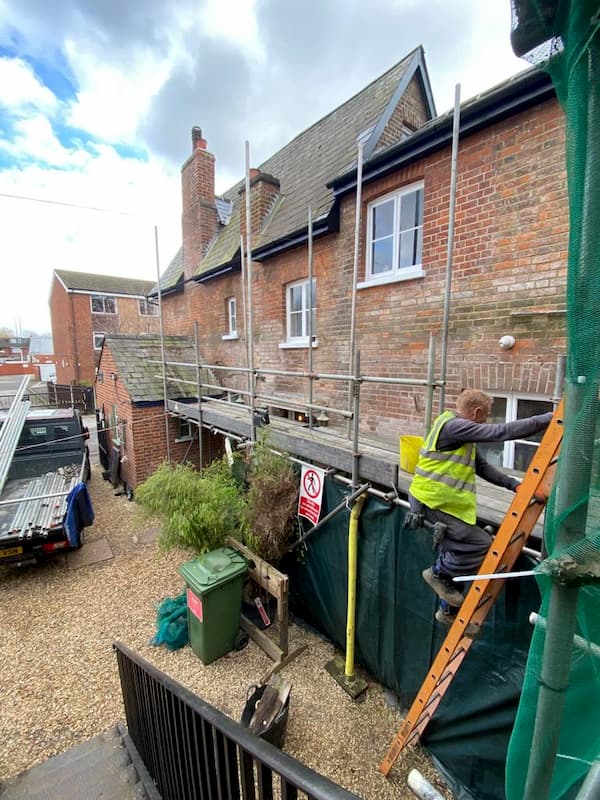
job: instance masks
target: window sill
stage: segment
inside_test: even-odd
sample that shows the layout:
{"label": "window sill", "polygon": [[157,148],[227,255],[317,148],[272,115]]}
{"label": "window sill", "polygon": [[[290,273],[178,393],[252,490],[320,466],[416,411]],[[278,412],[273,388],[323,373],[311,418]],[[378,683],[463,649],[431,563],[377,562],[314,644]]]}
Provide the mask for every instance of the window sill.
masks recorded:
{"label": "window sill", "polygon": [[176,443],[189,442],[193,440],[194,437],[190,436],[189,437],[185,437],[177,438],[173,441]]}
{"label": "window sill", "polygon": [[[279,343],[279,349],[299,349],[303,348],[308,349],[309,345],[308,339],[299,339]],[[313,339],[312,348],[318,347],[319,343],[317,339]]]}
{"label": "window sill", "polygon": [[236,331],[236,333],[231,333],[222,335],[221,339],[224,341],[237,340],[239,339],[239,335]]}
{"label": "window sill", "polygon": [[383,276],[359,282],[357,285],[357,289],[363,289],[375,286],[401,282],[425,277],[426,273],[422,268],[407,268],[401,272],[392,274],[391,275],[387,274]]}

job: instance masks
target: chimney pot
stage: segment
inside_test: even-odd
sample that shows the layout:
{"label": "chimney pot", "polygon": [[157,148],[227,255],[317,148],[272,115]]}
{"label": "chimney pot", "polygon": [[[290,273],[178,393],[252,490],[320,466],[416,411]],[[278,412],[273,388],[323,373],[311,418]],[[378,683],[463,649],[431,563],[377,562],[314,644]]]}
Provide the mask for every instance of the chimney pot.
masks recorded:
{"label": "chimney pot", "polygon": [[257,168],[250,168],[249,171],[249,176],[250,180],[254,179],[255,178],[260,174],[260,170]]}
{"label": "chimney pot", "polygon": [[207,144],[206,140],[202,136],[202,131],[200,127],[194,126],[192,129],[192,150],[200,149],[207,150]]}

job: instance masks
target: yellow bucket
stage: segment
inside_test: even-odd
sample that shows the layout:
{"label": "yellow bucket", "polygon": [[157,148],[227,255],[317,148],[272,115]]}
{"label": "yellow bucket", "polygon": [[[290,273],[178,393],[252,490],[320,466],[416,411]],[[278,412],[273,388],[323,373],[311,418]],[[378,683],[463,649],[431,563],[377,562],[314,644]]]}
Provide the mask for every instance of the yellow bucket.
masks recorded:
{"label": "yellow bucket", "polygon": [[408,435],[400,436],[400,468],[405,471],[410,473],[414,473],[418,458],[419,451],[424,441],[423,437]]}

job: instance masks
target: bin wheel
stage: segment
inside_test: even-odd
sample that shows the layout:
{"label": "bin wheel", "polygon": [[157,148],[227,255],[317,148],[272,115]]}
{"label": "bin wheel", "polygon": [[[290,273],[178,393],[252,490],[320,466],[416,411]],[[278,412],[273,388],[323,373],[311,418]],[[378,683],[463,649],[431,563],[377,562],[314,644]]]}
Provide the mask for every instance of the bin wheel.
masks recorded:
{"label": "bin wheel", "polygon": [[247,646],[249,641],[249,637],[247,633],[241,630],[236,636],[234,642],[234,649],[237,651],[241,651]]}

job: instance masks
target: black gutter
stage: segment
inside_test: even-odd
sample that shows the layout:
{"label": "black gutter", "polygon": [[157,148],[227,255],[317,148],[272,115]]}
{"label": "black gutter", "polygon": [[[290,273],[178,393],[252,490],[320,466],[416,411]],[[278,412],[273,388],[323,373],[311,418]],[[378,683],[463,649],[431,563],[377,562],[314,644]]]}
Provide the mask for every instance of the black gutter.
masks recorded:
{"label": "black gutter", "polygon": [[[532,70],[521,74],[491,91],[468,101],[461,107],[460,128],[460,138],[464,137],[556,96],[550,77],[544,71]],[[418,159],[450,145],[452,140],[453,112],[450,111],[420,129],[409,138],[372,157],[363,167],[363,184],[382,177]],[[333,189],[336,199],[356,188],[356,168],[328,182],[327,187]]]}

